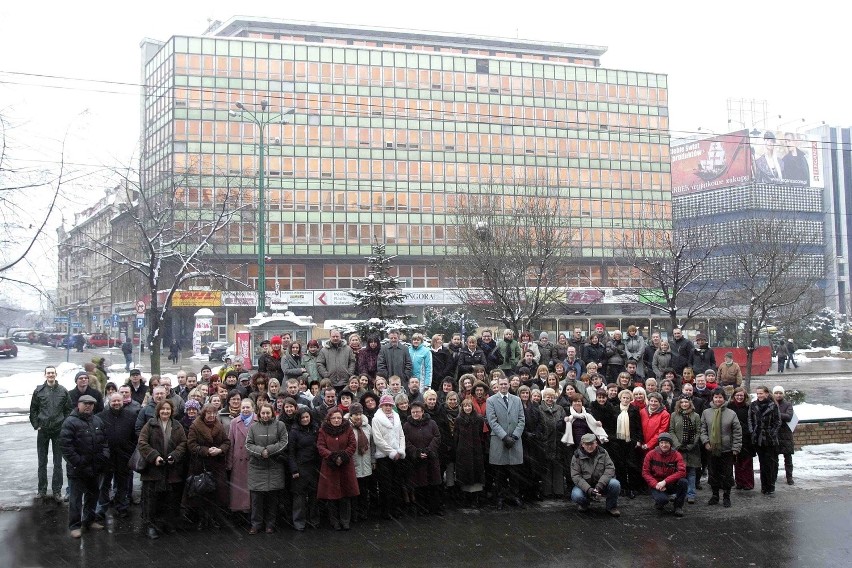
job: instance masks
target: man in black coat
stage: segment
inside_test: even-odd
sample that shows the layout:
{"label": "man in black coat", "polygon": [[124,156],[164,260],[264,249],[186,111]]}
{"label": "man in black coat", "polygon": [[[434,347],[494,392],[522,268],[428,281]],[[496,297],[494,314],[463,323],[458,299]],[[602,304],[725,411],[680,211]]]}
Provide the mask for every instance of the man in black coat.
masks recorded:
{"label": "man in black coat", "polygon": [[[672,332],[672,338],[669,343],[672,352],[676,354],[683,359],[684,365],[688,365],[691,359],[692,351],[695,349],[693,343],[683,335],[681,328],[674,328]],[[678,374],[682,374],[682,369],[679,370],[675,368]]]}
{"label": "man in black coat", "polygon": [[[128,480],[130,473],[128,462],[136,445],[135,424],[137,413],[125,406],[122,394],[117,392],[110,395],[107,408],[96,416],[103,422],[110,453],[110,461],[111,469],[103,473],[100,485],[100,491],[95,514],[96,521],[103,523],[106,512],[111,502],[115,505],[116,515],[122,518],[129,516],[128,509],[129,505]],[[115,480],[115,497],[110,500],[110,492]]]}
{"label": "man in black coat", "polygon": [[432,375],[431,380],[431,384],[436,386],[440,385],[444,378],[448,376],[452,376],[455,372],[456,361],[454,355],[448,348],[443,345],[443,336],[439,334],[434,334],[431,339]]}
{"label": "man in black coat", "polygon": [[92,396],[85,394],[78,397],[76,409],[64,420],[60,434],[62,453],[67,465],[70,490],[69,505],[69,529],[71,538],[81,538],[83,528],[99,530],[105,527],[95,519],[95,511],[99,490],[98,482],[99,476],[109,469],[109,449],[102,420],[93,414],[96,401]]}
{"label": "man in black coat", "polygon": [[480,339],[476,343],[485,356],[486,360],[486,371],[489,373],[503,363],[503,358],[497,348],[497,343],[493,338],[493,333],[489,330],[484,330],[481,335]]}
{"label": "man in black coat", "polygon": [[94,414],[100,413],[104,409],[103,398],[102,394],[96,389],[89,386],[89,374],[85,371],[81,371],[76,374],[75,378],[76,388],[69,390],[70,406],[69,410],[76,409],[79,398],[84,395],[88,395],[95,399]]}
{"label": "man in black coat", "polygon": [[48,451],[51,443],[53,447],[53,467],[52,484],[53,498],[60,504],[63,500],[62,495],[63,473],[59,434],[63,422],[70,412],[70,400],[68,391],[58,383],[56,368],[48,365],[44,370],[45,382],[37,387],[32,395],[29,419],[33,427],[37,432],[38,478],[38,497],[42,499],[46,498],[48,485],[47,471]]}

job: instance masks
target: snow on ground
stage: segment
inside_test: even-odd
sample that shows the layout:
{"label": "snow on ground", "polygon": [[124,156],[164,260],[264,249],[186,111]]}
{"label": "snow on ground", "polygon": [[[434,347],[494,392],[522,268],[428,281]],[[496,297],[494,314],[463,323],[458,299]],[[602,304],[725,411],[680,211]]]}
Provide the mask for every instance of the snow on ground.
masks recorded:
{"label": "snow on ground", "polygon": [[793,407],[796,415],[800,421],[805,420],[840,418],[852,418],[852,411],[829,405],[822,404],[802,403]]}
{"label": "snow on ground", "polygon": [[[798,349],[795,353],[795,359],[796,363],[808,363],[812,361],[823,360],[847,360],[847,358],[840,356],[841,350],[839,346],[832,346],[827,348],[805,349]],[[824,355],[827,351],[831,355]]]}
{"label": "snow on ground", "polygon": [[[793,455],[794,477],[797,481],[802,480],[824,480],[832,478],[843,478],[848,479],[852,473],[852,444],[824,444],[804,447]],[[780,464],[781,478],[783,478],[783,459]],[[755,460],[755,470],[759,461]]]}

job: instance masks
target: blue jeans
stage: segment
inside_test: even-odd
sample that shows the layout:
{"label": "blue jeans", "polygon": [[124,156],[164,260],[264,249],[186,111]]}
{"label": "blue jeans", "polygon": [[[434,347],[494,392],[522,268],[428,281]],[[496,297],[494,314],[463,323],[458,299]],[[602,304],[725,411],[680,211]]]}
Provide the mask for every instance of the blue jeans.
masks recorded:
{"label": "blue jeans", "polygon": [[[616,479],[611,479],[605,489],[606,507],[608,511],[616,508],[621,489],[621,483]],[[588,507],[591,501],[588,497],[578,486],[574,486],[571,493],[571,500],[580,506]]]}
{"label": "blue jeans", "polygon": [[682,508],[686,498],[688,483],[685,478],[681,478],[673,486],[668,484],[663,492],[651,487],[651,494],[656,506],[661,508],[669,502],[669,496],[675,494],[674,508]]}
{"label": "blue jeans", "polygon": [[691,467],[686,467],[687,475],[687,485],[688,483],[687,496],[689,498],[696,498],[696,482],[697,472],[699,468]]}

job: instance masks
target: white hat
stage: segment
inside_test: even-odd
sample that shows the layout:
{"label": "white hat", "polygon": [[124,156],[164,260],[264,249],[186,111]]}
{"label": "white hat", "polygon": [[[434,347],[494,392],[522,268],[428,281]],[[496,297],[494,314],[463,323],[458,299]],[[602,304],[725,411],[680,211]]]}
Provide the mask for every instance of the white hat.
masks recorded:
{"label": "white hat", "polygon": [[781,386],[777,385],[772,389],[773,394],[777,392],[779,392],[783,395],[785,392],[784,388]]}

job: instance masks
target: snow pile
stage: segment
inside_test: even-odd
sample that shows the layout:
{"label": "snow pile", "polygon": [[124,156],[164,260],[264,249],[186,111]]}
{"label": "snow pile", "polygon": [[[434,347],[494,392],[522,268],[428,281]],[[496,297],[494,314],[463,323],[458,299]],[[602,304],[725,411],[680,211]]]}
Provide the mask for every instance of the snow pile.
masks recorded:
{"label": "snow pile", "polygon": [[[794,471],[794,477],[797,481],[802,480],[824,480],[834,478],[841,478],[848,479],[852,474],[852,444],[825,444],[819,445],[805,446],[793,455]],[[781,477],[783,479],[783,459],[780,465]],[[757,459],[754,465],[757,469]]]}
{"label": "snow pile", "polygon": [[[815,360],[847,360],[847,358],[840,355],[841,351],[840,346],[831,346],[826,348],[800,349],[796,351],[794,357],[797,364],[808,363]],[[827,351],[830,355],[824,355]]]}
{"label": "snow pile", "polygon": [[821,404],[803,403],[794,406],[795,413],[799,421],[806,420],[841,418],[852,418],[852,411],[829,405]]}

